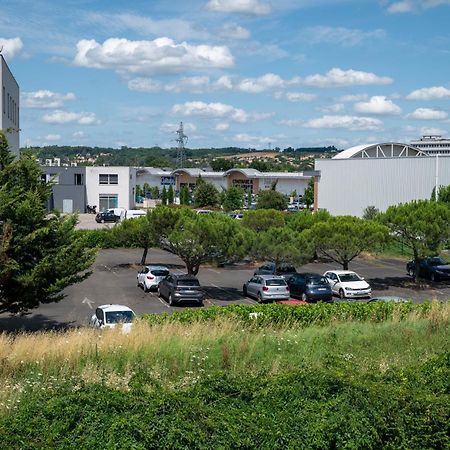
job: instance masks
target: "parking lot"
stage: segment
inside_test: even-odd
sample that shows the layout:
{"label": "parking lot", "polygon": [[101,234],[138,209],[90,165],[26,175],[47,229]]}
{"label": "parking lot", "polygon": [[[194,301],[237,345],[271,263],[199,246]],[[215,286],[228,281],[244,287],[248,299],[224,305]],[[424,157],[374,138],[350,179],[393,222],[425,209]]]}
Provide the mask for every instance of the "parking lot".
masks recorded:
{"label": "parking lot", "polygon": [[[149,313],[168,313],[185,309],[188,305],[171,307],[154,292],[145,293],[142,289],[137,287],[136,279],[141,253],[140,249],[108,249],[99,251],[92,275],[81,283],[69,287],[65,290],[66,298],[57,304],[42,305],[28,314],[20,317],[14,317],[4,314],[0,315],[0,330],[15,330],[19,329],[34,330],[86,325],[96,306],[109,303],[117,303],[129,306],[138,314]],[[384,259],[367,258],[354,260],[349,267],[366,279],[372,287],[373,295],[396,295],[418,302],[434,299],[445,300],[450,299],[450,283],[437,283],[425,282],[418,286],[406,275],[405,262],[393,259]],[[232,304],[255,304],[255,301],[242,295],[242,286],[252,275],[256,266],[247,264],[221,268],[202,265],[198,277],[206,293],[205,307],[216,305],[222,306]],[[163,264],[168,266],[170,270],[176,273],[185,273],[184,265],[178,257],[159,249],[153,249],[148,253],[147,264]],[[339,269],[337,264],[330,262],[317,262],[298,267],[298,271],[322,273],[331,269]]]}

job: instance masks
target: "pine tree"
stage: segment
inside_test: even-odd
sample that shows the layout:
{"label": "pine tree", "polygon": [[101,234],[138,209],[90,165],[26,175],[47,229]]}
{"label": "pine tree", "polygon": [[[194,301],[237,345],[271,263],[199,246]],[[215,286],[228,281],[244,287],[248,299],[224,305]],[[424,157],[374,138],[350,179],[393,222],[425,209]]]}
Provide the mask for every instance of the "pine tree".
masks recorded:
{"label": "pine tree", "polygon": [[172,205],[174,202],[174,191],[172,185],[170,185],[167,194],[167,201],[169,205]]}
{"label": "pine tree", "polygon": [[168,198],[167,193],[166,187],[164,186],[162,190],[161,199],[162,206],[163,205],[167,205]]}

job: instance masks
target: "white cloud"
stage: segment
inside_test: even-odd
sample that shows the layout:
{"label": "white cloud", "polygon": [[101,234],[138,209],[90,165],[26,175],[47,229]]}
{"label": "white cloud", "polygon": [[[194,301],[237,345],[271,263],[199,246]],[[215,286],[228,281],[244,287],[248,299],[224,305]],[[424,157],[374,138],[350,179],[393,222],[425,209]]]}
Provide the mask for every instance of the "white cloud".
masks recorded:
{"label": "white cloud", "polygon": [[23,44],[22,40],[19,37],[7,39],[5,38],[0,38],[0,50],[3,46],[2,54],[6,60],[10,59],[16,56],[20,53],[23,48]]}
{"label": "white cloud", "polygon": [[250,135],[246,133],[240,133],[233,136],[233,140],[237,142],[244,143],[251,145],[260,144],[266,144],[270,143],[274,140],[270,137],[266,137]]}
{"label": "white cloud", "polygon": [[[166,133],[170,133],[173,132],[174,134],[179,127],[179,123],[162,123],[160,127],[160,131],[162,131]],[[197,130],[197,127],[192,123],[187,122],[183,122],[183,127],[185,132],[193,132]]]}
{"label": "white cloud", "polygon": [[176,93],[184,91],[195,93],[203,93],[209,91],[212,87],[208,76],[196,76],[194,77],[184,77],[176,81],[176,82],[165,85],[164,89],[168,92],[172,92]]}
{"label": "white cloud", "polygon": [[389,114],[391,115],[400,114],[402,111],[400,107],[384,96],[372,96],[368,101],[364,102],[359,102],[354,105],[354,110],[360,113],[367,114]]}
{"label": "white cloud", "polygon": [[379,120],[374,118],[344,115],[324,115],[323,117],[309,120],[303,124],[304,127],[311,128],[343,128],[351,130],[377,130],[383,123]]}
{"label": "white cloud", "polygon": [[345,46],[353,46],[358,45],[367,40],[381,39],[386,36],[386,31],[379,29],[372,31],[366,31],[358,29],[352,29],[341,27],[318,26],[314,27],[306,28],[302,33],[303,36],[307,37],[308,42],[315,43],[320,43],[335,44]]}
{"label": "white cloud", "polygon": [[77,131],[72,134],[73,139],[74,138],[81,138],[85,137],[85,133],[82,131]]}
{"label": "white cloud", "polygon": [[284,119],[279,122],[279,123],[290,127],[297,127],[302,125],[306,122],[304,120],[298,119]]}
{"label": "white cloud", "polygon": [[287,92],[286,95],[287,100],[291,102],[308,102],[314,100],[317,96],[314,94],[299,92]]}
{"label": "white cloud", "polygon": [[224,122],[220,122],[216,124],[214,128],[218,131],[224,131],[228,129],[229,129],[229,123]]}
{"label": "white cloud", "polygon": [[37,90],[39,91],[27,92],[23,92],[21,95],[21,106],[28,108],[44,109],[59,108],[63,106],[64,102],[76,100],[76,96],[71,92],[64,94],[53,92],[49,90]]}
{"label": "white cloud", "polygon": [[442,86],[433,86],[435,87],[423,88],[413,91],[405,97],[410,100],[428,100],[441,99],[450,98],[450,90]]}
{"label": "white cloud", "polygon": [[338,97],[338,101],[341,102],[353,102],[364,101],[369,99],[369,95],[367,94],[352,94],[348,95],[345,95]]}
{"label": "white cloud", "polygon": [[319,108],[320,111],[327,114],[332,113],[337,113],[342,111],[345,109],[344,104],[340,103],[336,103],[336,104],[327,105],[323,107]]}
{"label": "white cloud", "polygon": [[388,12],[393,14],[398,13],[405,13],[416,12],[427,9],[443,5],[450,5],[450,0],[402,0],[400,1],[396,1],[390,4],[387,9]]}
{"label": "white cloud", "polygon": [[219,32],[219,36],[223,38],[230,39],[239,40],[248,39],[251,34],[249,30],[239,25],[232,23],[228,23],[223,25]]}
{"label": "white cloud", "polygon": [[61,139],[61,135],[57,134],[48,134],[44,139],[48,141],[57,141]]}
{"label": "white cloud", "polygon": [[79,112],[81,113],[60,110],[56,110],[43,116],[43,122],[51,124],[63,124],[76,123],[82,125],[90,125],[99,123],[98,119],[97,119],[95,114],[91,112]]}
{"label": "white cloud", "polygon": [[226,118],[233,121],[244,123],[253,120],[262,120],[271,116],[272,114],[247,112],[239,108],[236,108],[230,105],[218,102],[214,103],[207,103],[200,101],[194,101],[181,104],[175,104],[172,108],[172,113],[188,116],[196,115],[199,116],[221,118]]}
{"label": "white cloud", "polygon": [[420,128],[420,132],[419,134],[423,136],[426,135],[436,135],[445,136],[447,133],[447,131],[439,128],[433,127],[422,127]]}
{"label": "white cloud", "polygon": [[284,87],[285,83],[283,79],[278,75],[271,73],[269,73],[264,75],[257,78],[247,78],[243,80],[237,85],[237,89],[244,92],[253,93],[259,93],[275,89]]}
{"label": "white cloud", "polygon": [[139,78],[132,79],[128,81],[128,88],[133,91],[146,92],[159,92],[162,87],[160,82],[151,78],[143,78],[141,77]]}
{"label": "white cloud", "polygon": [[383,85],[392,83],[392,79],[388,77],[382,77],[370,72],[358,71],[351,69],[347,70],[343,70],[339,68],[333,68],[324,75],[318,74],[308,76],[303,79],[297,77],[292,80],[293,83],[298,83],[323,88],[362,85]]}
{"label": "white cloud", "polygon": [[237,13],[251,15],[263,15],[271,13],[271,6],[267,3],[260,2],[259,0],[209,0],[206,6],[208,10],[216,12],[233,13]]}
{"label": "white cloud", "polygon": [[109,38],[102,44],[92,40],[80,40],[77,44],[77,52],[73,63],[78,66],[101,69],[111,69],[124,73],[128,72],[145,74],[166,73],[199,69],[224,68],[233,66],[234,60],[227,46],[191,45],[185,42],[178,44],[165,36],[151,41],[146,40],[138,41],[132,41],[127,39]]}
{"label": "white cloud", "polygon": [[408,118],[416,119],[421,120],[443,120],[447,118],[448,117],[448,113],[444,111],[430,108],[417,108],[415,111],[407,115]]}

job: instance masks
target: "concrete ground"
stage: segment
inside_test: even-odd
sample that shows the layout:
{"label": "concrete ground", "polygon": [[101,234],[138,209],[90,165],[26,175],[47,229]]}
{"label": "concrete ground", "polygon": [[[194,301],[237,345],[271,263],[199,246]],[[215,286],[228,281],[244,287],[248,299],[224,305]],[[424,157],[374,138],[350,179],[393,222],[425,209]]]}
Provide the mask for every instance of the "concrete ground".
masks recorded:
{"label": "concrete ground", "polygon": [[[185,309],[188,305],[170,307],[153,292],[145,293],[137,285],[136,280],[141,254],[140,249],[107,249],[100,251],[94,266],[92,275],[81,283],[68,287],[65,291],[66,298],[57,304],[42,305],[28,314],[20,317],[12,317],[6,314],[0,315],[0,330],[35,330],[86,325],[96,306],[108,303],[117,303],[129,306],[138,314],[147,313],[168,313]],[[405,262],[393,259],[363,259],[359,258],[350,264],[350,269],[355,271],[366,279],[373,288],[373,296],[384,295],[396,295],[418,302],[434,299],[446,300],[450,299],[450,283],[424,283],[418,288],[406,274]],[[198,277],[207,294],[205,308],[212,305],[247,304],[255,304],[255,301],[242,295],[242,286],[253,274],[255,266],[238,265],[231,267],[219,268],[208,266],[201,267]],[[159,249],[153,249],[148,253],[147,264],[166,264],[173,272],[184,273],[185,266],[178,257]],[[323,273],[327,270],[340,268],[334,263],[317,262],[298,267],[298,271]]]}
{"label": "concrete ground", "polygon": [[78,224],[76,225],[76,229],[93,229],[110,228],[114,226],[116,224],[112,223],[103,223],[105,224],[97,223],[95,220],[96,215],[94,214],[90,214],[84,213],[78,215]]}

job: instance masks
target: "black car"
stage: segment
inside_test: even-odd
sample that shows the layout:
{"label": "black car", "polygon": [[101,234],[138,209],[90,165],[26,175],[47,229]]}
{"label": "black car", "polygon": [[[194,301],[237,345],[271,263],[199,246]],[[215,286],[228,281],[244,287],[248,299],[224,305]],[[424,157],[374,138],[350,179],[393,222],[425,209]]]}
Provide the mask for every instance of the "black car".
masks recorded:
{"label": "black car", "polygon": [[200,285],[199,281],[195,276],[187,274],[175,275],[176,274],[171,274],[161,281],[158,286],[158,295],[167,300],[170,306],[180,302],[193,302],[203,306],[204,293]]}
{"label": "black car", "polygon": [[263,265],[254,271],[254,275],[276,275],[284,277],[287,280],[293,275],[297,273],[296,269],[292,265],[285,263],[279,264],[277,265],[273,262],[267,262]]}
{"label": "black car", "polygon": [[290,291],[292,297],[298,297],[305,301],[312,302],[322,301],[331,302],[333,297],[332,291],[328,281],[325,277],[319,274],[309,273],[296,273],[287,280]]}
{"label": "black car", "polygon": [[[446,280],[450,279],[450,264],[440,257],[431,257],[420,260],[419,265],[419,277],[431,279],[429,280],[433,281]],[[414,277],[415,275],[416,265],[414,260],[407,262],[407,272],[410,276]]]}
{"label": "black car", "polygon": [[114,214],[113,212],[109,211],[104,211],[106,212],[101,212],[97,214],[95,219],[97,223],[113,222],[114,223],[119,221],[120,217]]}

